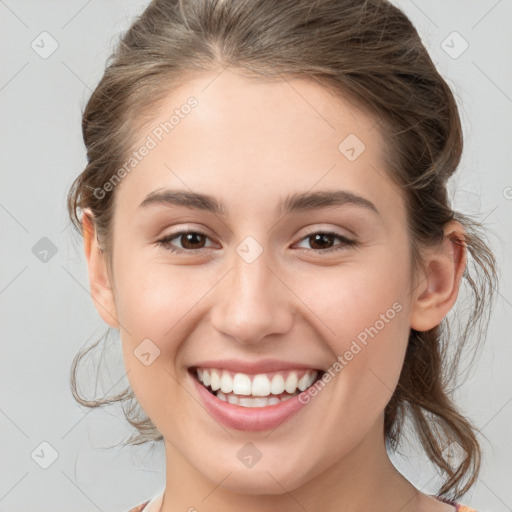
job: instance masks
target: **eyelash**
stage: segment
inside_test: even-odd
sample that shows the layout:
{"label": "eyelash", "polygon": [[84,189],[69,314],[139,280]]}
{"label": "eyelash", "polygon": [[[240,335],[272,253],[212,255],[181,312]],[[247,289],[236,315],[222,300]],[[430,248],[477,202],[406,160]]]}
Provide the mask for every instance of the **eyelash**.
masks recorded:
{"label": "eyelash", "polygon": [[[308,252],[320,253],[321,254],[335,252],[345,250],[349,247],[357,245],[357,242],[349,239],[335,232],[329,231],[315,231],[301,238],[299,242],[309,238],[317,234],[332,236],[342,241],[342,245],[336,248],[322,249],[304,249]],[[163,247],[172,253],[177,254],[194,253],[198,251],[201,251],[206,248],[194,249],[182,249],[170,247],[170,241],[183,235],[193,233],[209,238],[207,234],[198,230],[184,230],[168,235],[157,241],[158,245]]]}

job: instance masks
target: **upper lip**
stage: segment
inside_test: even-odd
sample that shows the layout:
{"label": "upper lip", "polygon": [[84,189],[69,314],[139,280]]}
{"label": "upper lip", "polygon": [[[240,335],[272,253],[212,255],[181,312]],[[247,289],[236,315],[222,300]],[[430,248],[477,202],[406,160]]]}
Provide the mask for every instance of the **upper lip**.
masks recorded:
{"label": "upper lip", "polygon": [[221,360],[211,360],[198,362],[189,368],[206,368],[223,369],[235,372],[250,374],[277,372],[282,370],[305,369],[311,369],[323,372],[323,370],[310,364],[272,359],[266,359],[258,361],[245,361],[233,359],[225,359]]}

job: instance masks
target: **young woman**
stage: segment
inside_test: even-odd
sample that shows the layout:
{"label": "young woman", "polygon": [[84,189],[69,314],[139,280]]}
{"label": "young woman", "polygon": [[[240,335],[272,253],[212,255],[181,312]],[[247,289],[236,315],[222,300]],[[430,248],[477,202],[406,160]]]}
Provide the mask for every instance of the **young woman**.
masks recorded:
{"label": "young woman", "polygon": [[[476,482],[481,456],[474,428],[450,399],[447,351],[459,354],[470,333],[485,329],[487,304],[495,287],[494,259],[474,223],[450,206],[445,186],[462,156],[462,133],[456,103],[450,89],[435,68],[414,27],[400,10],[384,0],[154,0],[124,35],[83,114],[83,133],[89,163],[70,189],[68,210],[83,236],[92,296],[103,321],[120,332],[124,361],[131,388],[121,395],[85,405],[95,406],[130,398],[141,407],[126,414],[139,433],[132,442],[165,441],[166,484],[161,493],[131,510],[136,511],[362,511],[441,512],[473,510],[456,501]],[[406,419],[410,421],[427,455],[445,479],[436,496],[421,492],[396,470],[387,454],[398,446]],[[454,306],[462,282],[475,302],[461,332],[448,333],[446,316]]]}

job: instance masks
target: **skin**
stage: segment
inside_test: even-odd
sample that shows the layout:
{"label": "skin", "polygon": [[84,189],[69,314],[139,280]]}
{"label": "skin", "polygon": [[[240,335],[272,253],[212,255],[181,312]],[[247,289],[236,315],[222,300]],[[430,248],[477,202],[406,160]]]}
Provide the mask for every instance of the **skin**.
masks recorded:
{"label": "skin", "polygon": [[[384,409],[397,385],[411,327],[423,331],[438,325],[454,304],[465,264],[465,252],[448,238],[463,229],[455,221],[446,226],[444,243],[422,252],[426,270],[412,275],[404,196],[385,173],[382,154],[383,142],[375,121],[346,100],[332,95],[317,83],[303,79],[266,82],[246,78],[228,69],[220,73],[195,77],[169,95],[148,126],[155,126],[193,95],[199,103],[116,187],[111,272],[98,245],[90,215],[83,215],[86,254],[92,298],[103,320],[120,331],[126,370],[137,400],[165,438],[167,473],[162,512],[196,509],[203,511],[281,511],[314,510],[354,512],[363,510],[454,511],[452,507],[420,492],[395,469],[386,453],[383,433]],[[246,432],[221,426],[204,409],[185,369],[205,359],[237,358],[251,361],[266,358],[304,362],[327,370],[350,346],[352,341],[398,301],[402,308],[304,409],[272,431]],[[279,216],[274,207],[289,193],[337,189],[349,191],[372,201],[379,213],[351,204]],[[138,207],[147,194],[165,187],[210,194],[226,204],[227,217],[179,206],[154,205],[145,209]],[[175,237],[171,243],[189,253],[175,255],[156,241],[183,228],[208,234],[188,245],[185,237]],[[367,147],[355,161],[349,161],[337,147],[350,134],[355,134]],[[142,364],[132,351],[148,337],[161,351],[150,367]],[[246,236],[252,236],[264,251],[250,265],[235,251]],[[252,468],[245,467],[235,455],[249,441],[264,455]],[[345,247],[335,236],[318,246],[308,236],[328,229],[358,242]],[[343,250],[318,253],[323,246]],[[151,132],[140,133],[141,142]]]}

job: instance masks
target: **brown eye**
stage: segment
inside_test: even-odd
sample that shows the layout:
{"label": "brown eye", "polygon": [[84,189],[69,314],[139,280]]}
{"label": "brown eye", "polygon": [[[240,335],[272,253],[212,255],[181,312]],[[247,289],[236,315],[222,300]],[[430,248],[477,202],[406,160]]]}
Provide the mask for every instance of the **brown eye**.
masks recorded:
{"label": "brown eye", "polygon": [[[190,249],[194,249],[201,248],[205,241],[205,237],[202,233],[191,232],[179,235],[181,241],[184,248]],[[201,247],[197,247],[197,245],[201,245]],[[203,243],[202,245],[201,240]]]}
{"label": "brown eye", "polygon": [[[332,252],[345,249],[356,244],[356,242],[345,237],[335,232],[316,232],[318,233],[313,233],[301,239],[301,241],[307,241],[313,249],[305,248],[309,252]],[[338,246],[333,248],[332,244],[335,239],[342,241]]]}
{"label": "brown eye", "polygon": [[326,249],[331,248],[327,246],[332,246],[334,236],[330,234],[318,233],[320,234],[315,234],[308,237],[311,245],[314,249]]}
{"label": "brown eye", "polygon": [[[198,231],[181,231],[179,232],[168,235],[157,242],[160,245],[164,247],[171,252],[180,253],[191,252],[205,248],[205,242],[208,237],[205,233]],[[171,242],[176,239],[179,240],[183,248],[175,247]]]}

